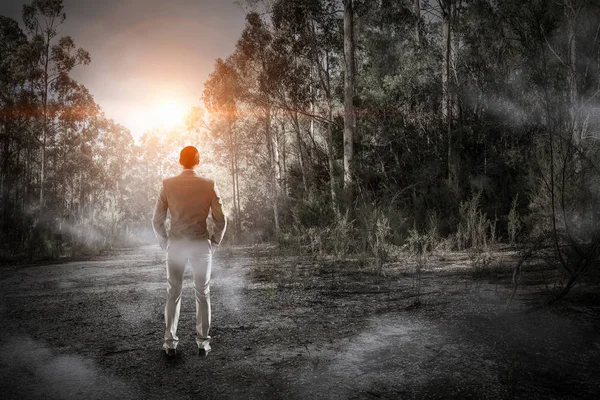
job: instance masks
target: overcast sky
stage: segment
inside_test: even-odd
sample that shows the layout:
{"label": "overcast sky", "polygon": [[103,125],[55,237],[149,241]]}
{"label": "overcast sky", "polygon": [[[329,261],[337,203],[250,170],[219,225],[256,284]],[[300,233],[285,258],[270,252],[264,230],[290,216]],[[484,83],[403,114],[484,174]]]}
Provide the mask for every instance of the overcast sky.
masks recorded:
{"label": "overcast sky", "polygon": [[[92,61],[90,65],[78,68],[73,74],[74,78],[85,85],[108,116],[129,128],[135,137],[139,137],[153,123],[139,118],[143,110],[150,109],[163,99],[174,99],[186,107],[199,104],[204,82],[212,70],[217,57],[225,58],[231,53],[243,29],[245,14],[232,0],[63,0],[67,18],[61,35],[71,35],[78,47],[82,47],[91,53]],[[21,22],[22,4],[29,4],[30,0],[0,0],[0,14],[14,18]]]}

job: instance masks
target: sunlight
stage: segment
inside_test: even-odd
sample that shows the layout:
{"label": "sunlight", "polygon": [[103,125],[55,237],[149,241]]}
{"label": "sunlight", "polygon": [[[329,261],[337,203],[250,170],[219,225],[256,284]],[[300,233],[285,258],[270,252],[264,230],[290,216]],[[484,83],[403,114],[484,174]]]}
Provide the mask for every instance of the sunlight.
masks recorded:
{"label": "sunlight", "polygon": [[154,122],[153,125],[163,126],[169,129],[175,126],[183,123],[186,111],[185,107],[179,102],[175,100],[167,100],[157,104],[154,108],[149,116],[150,120]]}
{"label": "sunlight", "polygon": [[130,118],[127,125],[135,132],[139,132],[139,134],[133,136],[139,136],[143,133],[155,128],[162,128],[170,130],[184,123],[185,117],[188,110],[180,101],[174,99],[158,100],[146,106],[140,105],[130,113]]}
{"label": "sunlight", "polygon": [[212,118],[210,113],[208,110],[204,109],[204,111],[202,117],[203,122],[205,126],[207,126],[209,125]]}

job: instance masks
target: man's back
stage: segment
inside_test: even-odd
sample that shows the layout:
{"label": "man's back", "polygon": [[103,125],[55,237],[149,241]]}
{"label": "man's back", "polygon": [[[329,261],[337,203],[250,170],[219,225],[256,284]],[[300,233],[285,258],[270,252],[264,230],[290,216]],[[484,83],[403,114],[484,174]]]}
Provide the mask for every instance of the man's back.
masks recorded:
{"label": "man's back", "polygon": [[221,203],[218,190],[214,182],[198,175],[191,169],[185,169],[181,174],[164,180],[159,198],[157,202],[153,220],[154,229],[158,236],[166,242],[167,235],[164,225],[168,208],[171,216],[171,225],[168,237],[172,240],[183,239],[209,239],[209,233],[207,229],[207,218],[211,212],[215,226],[212,239],[216,244],[221,241],[225,228],[226,222]]}

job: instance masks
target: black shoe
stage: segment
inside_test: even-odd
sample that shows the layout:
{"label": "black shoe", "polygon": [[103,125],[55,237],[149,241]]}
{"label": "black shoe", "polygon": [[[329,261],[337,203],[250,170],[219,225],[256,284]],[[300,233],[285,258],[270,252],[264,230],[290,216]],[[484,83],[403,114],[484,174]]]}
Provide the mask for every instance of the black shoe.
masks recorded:
{"label": "black shoe", "polygon": [[209,349],[208,351],[204,349],[198,349],[198,353],[199,357],[205,357],[209,355],[207,354],[211,351]]}
{"label": "black shoe", "polygon": [[198,347],[198,354],[200,357],[204,357],[208,356],[208,355],[211,350],[211,346],[207,344],[202,347]]}
{"label": "black shoe", "polygon": [[167,356],[172,357],[173,357],[177,354],[177,350],[174,348],[165,348],[164,350]]}

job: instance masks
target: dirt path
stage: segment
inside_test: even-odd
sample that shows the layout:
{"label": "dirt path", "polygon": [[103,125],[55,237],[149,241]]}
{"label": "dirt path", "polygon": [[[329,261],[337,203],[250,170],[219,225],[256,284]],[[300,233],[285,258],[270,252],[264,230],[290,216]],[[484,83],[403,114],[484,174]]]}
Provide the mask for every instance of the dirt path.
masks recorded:
{"label": "dirt path", "polygon": [[[196,357],[194,338],[194,306],[190,272],[186,271],[180,326],[180,356],[168,360],[161,351],[165,289],[164,255],[155,247],[143,247],[92,260],[55,265],[8,267],[0,268],[0,398],[104,399],[289,398],[355,399],[384,398],[416,399],[427,398],[545,398],[595,398],[600,391],[600,297],[596,288],[583,288],[553,309],[519,316],[497,316],[508,295],[508,270],[501,268],[483,278],[473,278],[460,255],[434,261],[423,275],[421,305],[414,308],[414,282],[407,265],[387,266],[384,279],[359,266],[316,262],[306,257],[279,256],[265,248],[240,248],[220,253],[215,261],[211,291],[213,307],[213,351],[208,358]],[[515,307],[540,298],[533,280],[529,289],[520,291]],[[526,276],[537,279],[535,271]]]}

